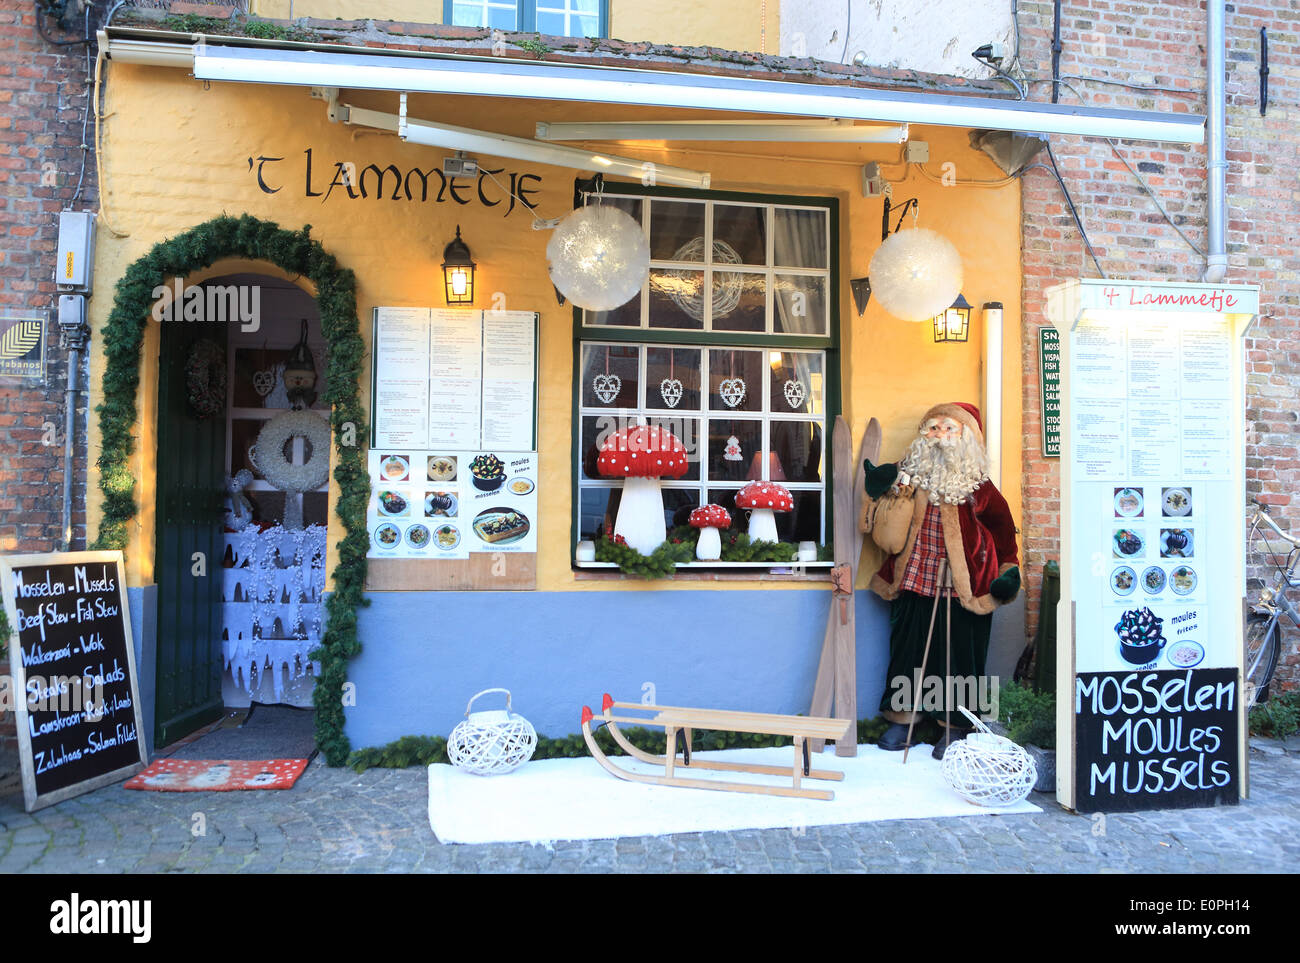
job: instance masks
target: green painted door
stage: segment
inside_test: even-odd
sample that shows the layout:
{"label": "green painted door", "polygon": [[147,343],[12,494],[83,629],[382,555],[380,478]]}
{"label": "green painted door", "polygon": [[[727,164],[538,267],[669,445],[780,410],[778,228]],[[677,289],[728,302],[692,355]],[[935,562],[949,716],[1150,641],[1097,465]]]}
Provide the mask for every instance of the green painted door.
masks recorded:
{"label": "green painted door", "polygon": [[223,495],[225,452],[225,420],[222,414],[198,419],[189,401],[185,368],[195,342],[206,338],[221,346],[223,359],[227,333],[220,326],[163,320],[159,363],[156,581],[158,585],[155,747],[165,746],[218,718],[223,713],[221,634],[222,617]]}

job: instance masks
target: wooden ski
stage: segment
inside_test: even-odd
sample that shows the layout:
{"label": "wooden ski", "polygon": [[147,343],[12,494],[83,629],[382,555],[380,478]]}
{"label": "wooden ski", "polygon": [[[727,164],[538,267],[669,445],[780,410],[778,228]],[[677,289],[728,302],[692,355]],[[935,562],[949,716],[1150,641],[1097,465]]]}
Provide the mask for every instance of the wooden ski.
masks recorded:
{"label": "wooden ski", "polygon": [[[864,493],[864,459],[877,463],[880,457],[881,427],[875,418],[870,419],[861,442],[856,462],[850,463],[851,435],[843,416],[837,417],[832,440],[834,464],[833,490],[835,563],[837,568],[846,564],[833,584],[832,604],[824,638],[813,695],[811,716],[824,716],[830,713],[833,698],[839,716],[853,719],[856,734],[856,635],[852,615],[854,604],[853,594],[864,538],[857,525]],[[856,756],[856,741],[850,746],[837,746],[837,756]],[[825,742],[813,739],[810,744],[811,751],[821,752]],[[847,625],[841,620],[847,616]]]}

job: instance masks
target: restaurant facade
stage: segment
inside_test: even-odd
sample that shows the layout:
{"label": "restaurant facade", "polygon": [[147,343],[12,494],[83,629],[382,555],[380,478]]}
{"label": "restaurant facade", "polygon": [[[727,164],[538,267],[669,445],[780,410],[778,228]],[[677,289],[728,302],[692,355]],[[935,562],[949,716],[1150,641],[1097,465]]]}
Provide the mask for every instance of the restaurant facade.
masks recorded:
{"label": "restaurant facade", "polygon": [[[128,16],[100,34],[105,80],[89,347],[87,541],[125,550],[147,728],[161,746],[248,700],[311,706],[342,725],[326,756],[415,734],[447,734],[475,691],[502,685],[543,734],[576,732],[579,708],[600,696],[783,713],[808,712],[829,610],[833,483],[832,426],[843,415],[856,448],[872,417],[883,427],[882,457],[897,459],[934,403],[965,400],[981,407],[996,481],[1018,521],[1031,510],[1021,468],[1042,455],[1023,425],[1038,331],[1023,317],[1022,185],[977,145],[987,131],[1076,133],[1080,117],[1117,136],[1158,139],[1156,116],[1014,107],[1001,83],[943,74],[806,75],[691,58],[669,71],[651,49],[621,61],[581,50],[542,57],[485,30],[467,40],[304,27],[291,40],[230,26],[207,33]],[[614,432],[645,423],[671,431],[688,452],[688,470],[659,484],[669,531],[705,502],[730,507],[735,533],[750,524],[734,500],[749,481],[780,482],[794,498],[776,524],[781,543],[812,546],[787,560],[684,562],[660,579],[590,551],[611,528],[625,483],[599,472],[598,449]],[[861,283],[885,237],[916,228],[937,232],[957,250],[968,317],[963,340],[940,340],[934,323],[899,320]],[[610,208],[633,220],[649,250],[649,273],[627,301],[584,310],[562,295],[552,241],[577,211]],[[721,130],[713,140],[580,131],[577,146],[606,160],[582,164],[516,144],[556,145],[542,134],[585,123],[821,123],[896,129],[880,143],[754,140]],[[889,611],[873,594],[855,592],[859,715],[871,717],[885,687]],[[1026,636],[1024,600],[1000,612],[996,630],[1013,665]],[[472,264],[472,301],[449,277],[463,250]],[[591,269],[597,289],[620,281],[616,265]],[[880,557],[867,547],[856,584],[863,590]]]}

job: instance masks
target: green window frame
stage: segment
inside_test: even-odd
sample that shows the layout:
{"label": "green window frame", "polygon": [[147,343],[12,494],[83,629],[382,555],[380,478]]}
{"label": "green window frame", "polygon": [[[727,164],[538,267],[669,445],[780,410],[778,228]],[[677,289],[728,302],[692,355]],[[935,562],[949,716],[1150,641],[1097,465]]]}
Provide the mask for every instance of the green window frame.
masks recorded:
{"label": "green window frame", "polygon": [[[557,36],[607,38],[609,29],[609,0],[443,0],[443,19],[445,24],[480,27]],[[593,19],[595,32],[583,32],[584,21],[590,30]]]}
{"label": "green window frame", "polygon": [[[573,458],[571,548],[593,536],[596,516],[608,514],[608,497],[600,492],[621,488],[621,481],[599,478],[594,469],[594,452],[601,438],[640,419],[672,429],[694,454],[692,470],[681,479],[662,482],[667,511],[695,504],[732,494],[752,478],[779,479],[796,497],[796,512],[779,524],[783,540],[829,543],[832,530],[830,430],[841,408],[840,383],[838,201],[829,197],[698,191],[607,183],[599,199],[591,195],[588,202],[618,205],[641,223],[651,247],[651,274],[638,297],[608,313],[573,309]],[[825,229],[813,255],[802,254],[803,266],[793,266],[791,238],[806,238],[814,221]],[[731,410],[719,402],[722,380],[743,374],[748,397]],[[678,400],[663,394],[662,380],[675,362],[687,368],[686,389]],[[740,465],[723,466],[718,456],[723,426],[741,441]],[[612,402],[595,395],[597,376],[617,371],[625,375]],[[794,327],[791,323],[792,288],[815,308]],[[608,398],[615,380],[605,378],[601,386]],[[789,456],[795,446],[811,460]],[[679,290],[684,277],[690,281],[686,295]],[[719,465],[733,472],[730,477],[716,473]],[[732,529],[745,530],[741,516]],[[664,299],[665,290],[680,310]],[[697,232],[691,243],[676,245]],[[728,310],[715,316],[718,303]]]}

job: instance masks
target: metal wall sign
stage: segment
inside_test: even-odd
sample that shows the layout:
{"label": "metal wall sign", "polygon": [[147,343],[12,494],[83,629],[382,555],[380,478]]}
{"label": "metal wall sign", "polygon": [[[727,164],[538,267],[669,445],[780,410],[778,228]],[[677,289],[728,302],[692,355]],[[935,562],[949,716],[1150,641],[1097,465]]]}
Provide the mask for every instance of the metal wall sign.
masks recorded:
{"label": "metal wall sign", "polygon": [[46,314],[40,311],[24,313],[0,312],[0,379],[44,379],[47,353]]}
{"label": "metal wall sign", "polygon": [[1054,327],[1046,326],[1039,329],[1039,355],[1040,365],[1042,453],[1044,457],[1060,457],[1061,404],[1060,399],[1060,351],[1059,334]]}

